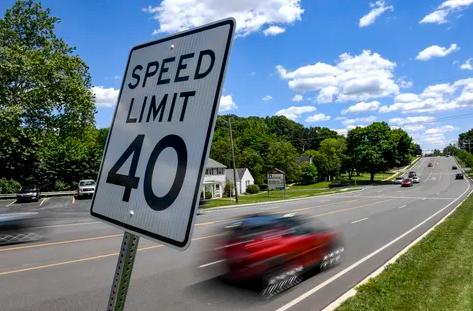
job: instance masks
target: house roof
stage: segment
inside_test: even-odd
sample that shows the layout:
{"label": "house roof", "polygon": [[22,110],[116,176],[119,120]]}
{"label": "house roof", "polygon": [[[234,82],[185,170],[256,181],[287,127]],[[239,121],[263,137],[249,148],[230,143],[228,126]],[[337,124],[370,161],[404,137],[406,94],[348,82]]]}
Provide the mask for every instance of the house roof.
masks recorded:
{"label": "house roof", "polygon": [[[234,180],[234,176],[233,169],[225,169],[225,176],[227,181],[233,182]],[[236,182],[241,181],[240,175],[239,173],[239,169],[236,169]]]}
{"label": "house roof", "polygon": [[226,168],[226,166],[210,158],[208,158],[207,164],[206,168]]}
{"label": "house roof", "polygon": [[303,163],[307,163],[305,162],[311,163],[311,157],[309,156],[300,156],[302,157],[297,157],[296,160],[297,165],[299,165]]}

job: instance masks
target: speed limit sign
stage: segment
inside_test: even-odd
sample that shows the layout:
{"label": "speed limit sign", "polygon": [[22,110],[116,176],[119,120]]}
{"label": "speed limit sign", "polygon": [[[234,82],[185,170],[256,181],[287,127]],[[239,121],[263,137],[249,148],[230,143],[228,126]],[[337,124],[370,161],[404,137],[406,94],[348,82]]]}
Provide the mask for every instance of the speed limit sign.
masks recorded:
{"label": "speed limit sign", "polygon": [[97,185],[91,208],[91,216],[137,235],[147,237],[179,249],[186,249],[190,242],[196,209],[201,192],[203,175],[213,135],[225,73],[235,30],[235,21],[231,18],[136,46],[130,53],[99,173]]}

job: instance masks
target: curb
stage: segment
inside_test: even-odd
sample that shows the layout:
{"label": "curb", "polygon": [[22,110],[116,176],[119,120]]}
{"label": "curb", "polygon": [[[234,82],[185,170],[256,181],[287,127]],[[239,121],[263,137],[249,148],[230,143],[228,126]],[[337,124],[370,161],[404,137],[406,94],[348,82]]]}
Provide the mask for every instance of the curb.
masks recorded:
{"label": "curb", "polygon": [[435,229],[439,225],[443,222],[454,212],[462,205],[464,201],[468,199],[473,192],[473,188],[465,197],[465,198],[459,203],[446,215],[420,236],[400,251],[380,267],[361,281],[355,285],[350,289],[330,304],[321,311],[333,311],[335,310],[348,299],[356,295],[357,291],[356,288],[367,283],[371,279],[376,277],[382,273],[387,266],[394,263],[404,254],[411,248],[421,241],[421,240]]}
{"label": "curb", "polygon": [[324,194],[314,196],[299,198],[290,199],[282,200],[268,201],[264,202],[252,203],[233,205],[229,205],[217,207],[207,208],[202,209],[204,212],[207,211],[226,209],[236,208],[241,207],[257,205],[274,204],[272,203],[288,202],[304,200],[316,198],[320,197],[331,196],[340,194],[356,192],[363,191],[366,189],[364,188],[360,188],[362,189],[355,189],[351,191],[347,192],[348,191],[341,191],[334,193],[331,192]]}

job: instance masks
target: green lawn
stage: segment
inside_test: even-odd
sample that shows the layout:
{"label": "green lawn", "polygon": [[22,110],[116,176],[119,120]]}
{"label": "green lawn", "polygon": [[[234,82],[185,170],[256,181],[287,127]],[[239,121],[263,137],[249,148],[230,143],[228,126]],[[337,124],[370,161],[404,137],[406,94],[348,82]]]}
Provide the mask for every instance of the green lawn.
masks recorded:
{"label": "green lawn", "polygon": [[[269,192],[269,197],[267,192],[263,191],[257,194],[247,195],[239,195],[239,204],[244,204],[265,202],[299,198],[314,196],[325,194],[336,193],[341,191],[341,189],[334,190],[330,189],[315,189],[299,188],[298,186],[294,186],[290,189],[286,190],[286,197],[284,197],[284,190],[274,190]],[[225,198],[220,199],[216,199],[207,201],[207,208],[236,204],[235,199]],[[348,189],[347,191],[353,191],[353,189]]]}
{"label": "green lawn", "polygon": [[416,245],[402,256],[393,264],[388,266],[381,274],[364,285],[360,286],[356,295],[341,305],[336,311],[392,310],[467,311],[473,310],[473,197],[470,197],[446,220]]}

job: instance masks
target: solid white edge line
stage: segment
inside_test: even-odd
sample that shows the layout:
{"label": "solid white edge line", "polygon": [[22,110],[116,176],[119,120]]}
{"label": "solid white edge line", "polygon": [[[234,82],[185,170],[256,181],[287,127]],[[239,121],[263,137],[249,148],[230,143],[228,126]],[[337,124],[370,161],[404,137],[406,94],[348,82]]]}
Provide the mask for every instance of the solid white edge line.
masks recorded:
{"label": "solid white edge line", "polygon": [[14,201],[10,203],[7,205],[5,206],[8,207],[15,203],[16,201],[15,199]]}
{"label": "solid white edge line", "polygon": [[[463,196],[467,193],[470,188],[470,184],[467,180],[468,188],[464,192],[453,201],[417,225],[396,238],[375,251],[364,257],[338,273],[295,299],[281,307],[275,311],[283,311],[287,310],[293,306],[307,298],[321,289],[355,268],[384,250],[420,227],[437,215],[449,207],[457,201]],[[333,304],[339,300],[337,299],[336,301],[324,309],[322,310],[324,311],[334,310],[329,308]],[[386,264],[380,268],[385,269]],[[467,197],[472,193],[470,192]],[[454,210],[458,207],[457,205]],[[340,302],[341,304],[344,300]]]}
{"label": "solid white edge line", "polygon": [[202,265],[197,268],[202,268],[212,265],[225,261],[223,259],[221,260],[217,260],[219,261],[212,262],[205,264]]}
{"label": "solid white edge line", "polygon": [[404,205],[397,208],[401,209],[407,206],[408,205]]}
{"label": "solid white edge line", "polygon": [[365,218],[364,218],[351,222],[351,224],[353,224],[366,220],[370,218],[367,217]]}

